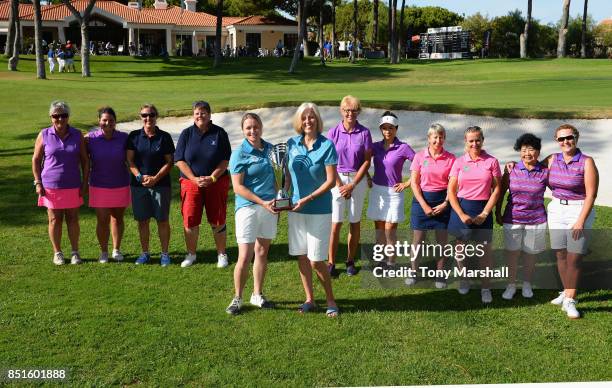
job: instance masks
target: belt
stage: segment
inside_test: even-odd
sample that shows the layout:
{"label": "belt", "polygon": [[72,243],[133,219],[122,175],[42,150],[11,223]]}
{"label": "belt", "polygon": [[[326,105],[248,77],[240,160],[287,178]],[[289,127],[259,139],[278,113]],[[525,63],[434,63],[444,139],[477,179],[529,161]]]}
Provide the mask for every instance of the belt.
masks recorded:
{"label": "belt", "polygon": [[582,205],[584,204],[584,200],[575,200],[559,199],[555,198],[556,201],[562,205]]}
{"label": "belt", "polygon": [[356,176],[357,173],[355,172],[340,172],[339,175],[350,177],[352,177]]}

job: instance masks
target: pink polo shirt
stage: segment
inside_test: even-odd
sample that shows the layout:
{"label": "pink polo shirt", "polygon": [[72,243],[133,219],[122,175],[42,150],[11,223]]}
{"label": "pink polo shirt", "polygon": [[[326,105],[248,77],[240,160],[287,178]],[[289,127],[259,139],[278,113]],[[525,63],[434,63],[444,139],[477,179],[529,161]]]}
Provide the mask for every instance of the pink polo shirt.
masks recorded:
{"label": "pink polo shirt", "polygon": [[445,150],[435,160],[430,154],[428,148],[425,148],[417,153],[415,156],[410,169],[415,172],[420,172],[420,187],[422,191],[429,192],[435,192],[442,191],[447,189],[449,175],[453,164],[456,158],[453,154]]}
{"label": "pink polo shirt", "polygon": [[482,150],[479,156],[476,160],[472,160],[468,153],[456,159],[452,167],[450,174],[451,177],[457,177],[459,190],[457,194],[458,197],[470,200],[489,200],[491,193],[491,185],[494,177],[501,177],[501,172],[498,160],[483,150]]}

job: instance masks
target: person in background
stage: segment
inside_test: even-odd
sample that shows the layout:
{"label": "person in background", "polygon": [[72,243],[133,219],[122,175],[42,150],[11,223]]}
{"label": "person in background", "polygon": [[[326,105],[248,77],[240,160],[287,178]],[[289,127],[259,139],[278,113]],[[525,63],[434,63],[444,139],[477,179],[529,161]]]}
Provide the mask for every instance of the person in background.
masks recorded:
{"label": "person in background", "polygon": [[112,258],[116,261],[123,261],[124,257],[120,249],[125,227],[124,220],[125,210],[131,203],[130,186],[130,176],[127,168],[126,151],[128,134],[116,129],[116,112],[109,106],[100,108],[98,112],[99,128],[89,133],[85,138],[91,169],[89,187],[89,207],[95,209],[97,221],[96,232],[101,251],[99,258],[100,263],[108,263],[109,258],[108,245],[110,235],[112,235],[113,243]]}
{"label": "person in background", "polygon": [[217,252],[217,268],[224,268],[228,266],[228,257],[226,251],[226,222],[227,200],[230,183],[230,179],[227,169],[231,153],[231,148],[228,136],[224,129],[214,124],[211,120],[211,107],[206,101],[195,101],[192,106],[194,124],[181,132],[174,157],[177,166],[181,173],[180,183],[181,189],[181,209],[187,254],[181,264],[182,268],[191,266],[197,259],[196,253],[199,231],[203,213],[205,208],[208,223],[211,227]]}
{"label": "person in background", "polygon": [[361,109],[360,100],[348,94],[341,100],[340,109],[342,121],[328,130],[327,137],[334,145],[338,156],[336,185],[332,190],[333,201],[332,222],[332,229],[330,237],[328,260],[328,270],[333,277],[338,275],[335,266],[341,228],[347,213],[350,226],[348,237],[348,256],[346,262],[346,274],[353,277],[357,272],[355,262],[360,240],[360,224],[367,187],[366,175],[370,165],[372,150],[372,140],[370,130],[359,123],[357,119]]}
{"label": "person in background", "polygon": [[47,53],[47,57],[49,65],[49,70],[52,75],[54,73],[56,60],[55,59],[56,55],[54,50],[52,46],[49,46],[48,52]]}
{"label": "person in background", "polygon": [[82,263],[79,251],[80,228],[79,223],[79,209],[83,202],[83,196],[87,194],[89,170],[89,164],[84,139],[81,132],[77,129],[69,126],[70,108],[64,101],[52,101],[49,111],[52,126],[42,130],[36,139],[32,163],[35,190],[38,195],[38,206],[47,208],[49,237],[54,251],[53,263],[57,265],[65,265],[65,258],[61,248],[62,232],[62,223],[65,218],[72,252],[70,262],[76,265]]}
{"label": "person in background", "polygon": [[130,184],[134,219],[138,222],[139,234],[142,252],[134,264],[143,265],[150,261],[149,245],[150,235],[149,219],[153,218],[157,221],[158,231],[161,247],[160,265],[165,267],[171,264],[171,259],[168,253],[170,234],[169,214],[171,198],[171,183],[169,174],[173,165],[173,155],[175,148],[170,134],[158,128],[156,124],[159,110],[152,104],[144,104],[140,110],[140,115],[143,125],[141,129],[130,132],[127,143],[127,159],[131,175]]}

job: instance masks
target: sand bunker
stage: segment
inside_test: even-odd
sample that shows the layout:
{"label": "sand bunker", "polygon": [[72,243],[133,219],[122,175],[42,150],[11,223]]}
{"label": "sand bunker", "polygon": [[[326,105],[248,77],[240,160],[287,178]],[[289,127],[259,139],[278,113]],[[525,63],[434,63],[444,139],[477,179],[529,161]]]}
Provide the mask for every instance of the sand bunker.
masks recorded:
{"label": "sand bunker", "polygon": [[[399,138],[418,150],[426,146],[426,131],[431,123],[441,123],[447,130],[446,149],[456,154],[463,153],[463,131],[469,126],[477,125],[484,129],[486,150],[503,162],[518,159],[518,153],[513,150],[514,141],[521,133],[530,132],[543,138],[542,157],[559,150],[558,145],[553,139],[553,130],[563,123],[569,123],[577,127],[581,135],[578,145],[584,153],[593,157],[600,171],[599,194],[595,204],[607,206],[612,206],[612,174],[607,174],[607,167],[612,165],[612,119],[584,120],[515,119],[480,116],[437,113],[419,111],[395,111],[399,118],[400,126],[398,133]],[[295,133],[291,124],[296,107],[281,107],[279,108],[265,108],[250,110],[261,116],[264,125],[263,138],[272,143],[284,142]],[[212,121],[222,127],[228,132],[233,149],[244,140],[239,124],[245,111],[235,111],[212,114]],[[181,131],[193,123],[191,117],[166,117],[158,120],[158,126],[171,134],[176,142]],[[361,123],[371,129],[374,142],[382,139],[377,123],[383,110],[365,108],[358,118]],[[340,120],[339,107],[320,107],[325,129],[334,125]],[[141,128],[140,121],[119,123],[120,130],[126,131]],[[408,167],[404,172],[408,175]]]}

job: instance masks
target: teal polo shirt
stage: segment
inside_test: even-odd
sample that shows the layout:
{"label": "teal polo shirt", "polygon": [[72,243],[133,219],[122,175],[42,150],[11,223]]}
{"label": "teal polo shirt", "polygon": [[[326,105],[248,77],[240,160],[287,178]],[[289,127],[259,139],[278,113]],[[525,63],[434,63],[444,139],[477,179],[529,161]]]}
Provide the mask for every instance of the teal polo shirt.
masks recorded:
{"label": "teal polo shirt", "polygon": [[[274,172],[271,162],[268,157],[273,145],[261,139],[264,146],[263,152],[255,148],[245,139],[242,143],[238,150],[232,152],[229,163],[229,170],[231,175],[244,174],[243,183],[249,190],[264,201],[268,201],[274,199],[276,194]],[[254,203],[235,193],[235,211],[243,207],[254,205]]]}
{"label": "teal polo shirt", "polygon": [[[303,143],[303,136],[296,136],[289,139],[287,143],[288,151],[288,167],[291,175],[293,195],[291,200],[295,204],[300,199],[309,195],[323,185],[327,179],[326,172],[326,166],[338,164],[338,156],[333,143],[320,133],[311,150],[308,150]],[[327,214],[332,212],[332,198],[331,191],[328,191],[308,203],[298,212],[305,214]]]}

